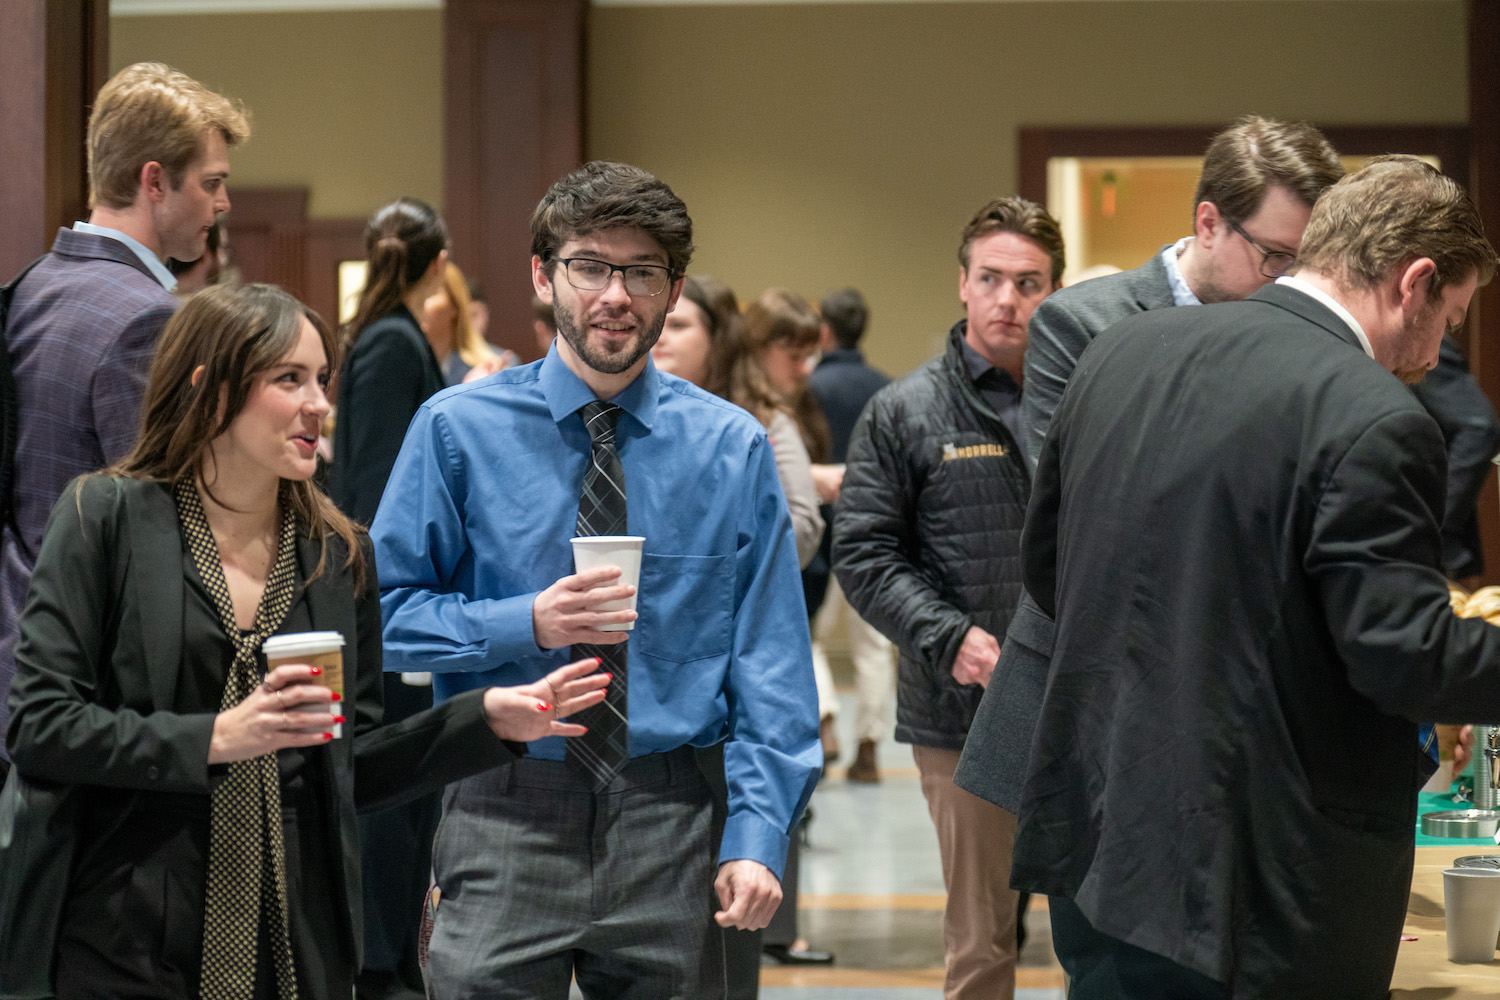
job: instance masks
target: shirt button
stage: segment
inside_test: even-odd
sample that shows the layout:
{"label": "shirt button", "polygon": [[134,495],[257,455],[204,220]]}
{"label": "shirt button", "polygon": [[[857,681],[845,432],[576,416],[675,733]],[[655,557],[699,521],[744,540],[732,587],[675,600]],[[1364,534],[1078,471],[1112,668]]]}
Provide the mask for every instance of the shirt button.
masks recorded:
{"label": "shirt button", "polygon": [[150,780],[154,781],[158,780],[160,775],[159,768],[154,765],[148,767],[147,772],[147,776]]}

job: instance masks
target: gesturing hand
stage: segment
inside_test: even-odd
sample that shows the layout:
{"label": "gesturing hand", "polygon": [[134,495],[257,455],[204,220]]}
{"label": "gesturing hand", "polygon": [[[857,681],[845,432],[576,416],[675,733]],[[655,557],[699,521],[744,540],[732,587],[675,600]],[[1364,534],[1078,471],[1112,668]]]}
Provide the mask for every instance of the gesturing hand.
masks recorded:
{"label": "gesturing hand", "polygon": [[[321,745],[331,739],[330,727],[344,721],[343,715],[337,713],[341,707],[332,704],[336,696],[332,690],[309,682],[322,671],[306,664],[285,664],[272,671],[238,705],[215,715],[207,763],[214,764],[249,760],[280,749]],[[318,710],[295,711],[303,706],[315,706]]]}
{"label": "gesturing hand", "polygon": [[560,721],[560,717],[568,717],[603,700],[612,675],[597,672],[601,660],[589,658],[558,668],[538,682],[512,687],[492,687],[486,690],[483,703],[491,728],[500,739],[527,742],[551,735],[580,736],[586,731],[584,726]]}
{"label": "gesturing hand", "polygon": [[762,930],[770,921],[782,899],[781,883],[770,870],[760,863],[745,858],[721,864],[713,887],[724,910],[715,913],[715,920],[720,927],[748,930]]}
{"label": "gesturing hand", "polygon": [[951,670],[952,676],[961,684],[977,683],[986,687],[999,657],[1000,647],[997,638],[975,625],[966,633]]}
{"label": "gesturing hand", "polygon": [[562,578],[536,596],[532,609],[534,637],[539,649],[555,649],[575,644],[611,645],[626,641],[630,634],[626,631],[612,632],[599,631],[599,626],[633,621],[637,616],[635,611],[594,611],[600,603],[631,597],[635,592],[634,586],[611,584],[622,575],[619,567],[605,566]]}

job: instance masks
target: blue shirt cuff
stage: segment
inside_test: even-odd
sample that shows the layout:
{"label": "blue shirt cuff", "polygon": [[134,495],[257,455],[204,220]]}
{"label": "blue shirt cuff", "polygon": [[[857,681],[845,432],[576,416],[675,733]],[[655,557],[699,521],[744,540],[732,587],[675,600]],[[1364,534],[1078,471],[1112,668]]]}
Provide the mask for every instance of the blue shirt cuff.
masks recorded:
{"label": "blue shirt cuff", "polygon": [[753,813],[741,813],[728,816],[722,840],[719,864],[741,859],[755,861],[767,867],[778,879],[782,879],[790,838],[786,833]]}
{"label": "blue shirt cuff", "polygon": [[490,603],[487,616],[489,620],[493,659],[504,663],[544,655],[547,653],[536,645],[532,613],[537,593],[523,595],[496,600]]}

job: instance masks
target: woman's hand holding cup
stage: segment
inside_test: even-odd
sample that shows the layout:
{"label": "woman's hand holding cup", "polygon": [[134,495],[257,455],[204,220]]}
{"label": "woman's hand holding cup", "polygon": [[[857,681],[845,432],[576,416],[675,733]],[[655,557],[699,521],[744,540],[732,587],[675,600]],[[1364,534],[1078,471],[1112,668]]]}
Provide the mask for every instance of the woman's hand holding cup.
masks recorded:
{"label": "woman's hand holding cup", "polygon": [[208,764],[229,763],[252,759],[280,749],[323,745],[332,738],[331,729],[344,720],[338,693],[316,683],[320,668],[307,664],[284,664],[271,671],[239,704],[216,715],[208,755]]}

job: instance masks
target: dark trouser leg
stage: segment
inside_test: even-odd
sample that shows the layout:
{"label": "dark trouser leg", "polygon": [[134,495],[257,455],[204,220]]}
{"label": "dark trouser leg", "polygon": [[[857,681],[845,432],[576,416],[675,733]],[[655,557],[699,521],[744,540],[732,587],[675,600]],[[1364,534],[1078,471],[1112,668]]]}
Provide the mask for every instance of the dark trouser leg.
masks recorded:
{"label": "dark trouser leg", "polygon": [[[421,977],[417,962],[417,939],[422,908],[431,873],[431,848],[440,810],[439,795],[433,794],[408,803],[359,817],[362,854],[365,968],[359,979],[359,1000],[374,1000],[401,986],[420,990]],[[405,684],[399,674],[384,674],[385,721],[399,721],[432,707],[432,688]]]}
{"label": "dark trouser leg", "polygon": [[1059,962],[1070,977],[1069,1000],[1228,1000],[1229,994],[1225,985],[1163,957],[1101,933],[1095,929],[1073,901],[1064,897],[1052,896],[1049,900],[1053,945]]}
{"label": "dark trouser leg", "polygon": [[781,903],[762,933],[762,944],[778,944],[790,946],[798,938],[797,927],[797,908],[800,867],[800,827],[791,835],[786,863],[781,884],[783,894]]}

